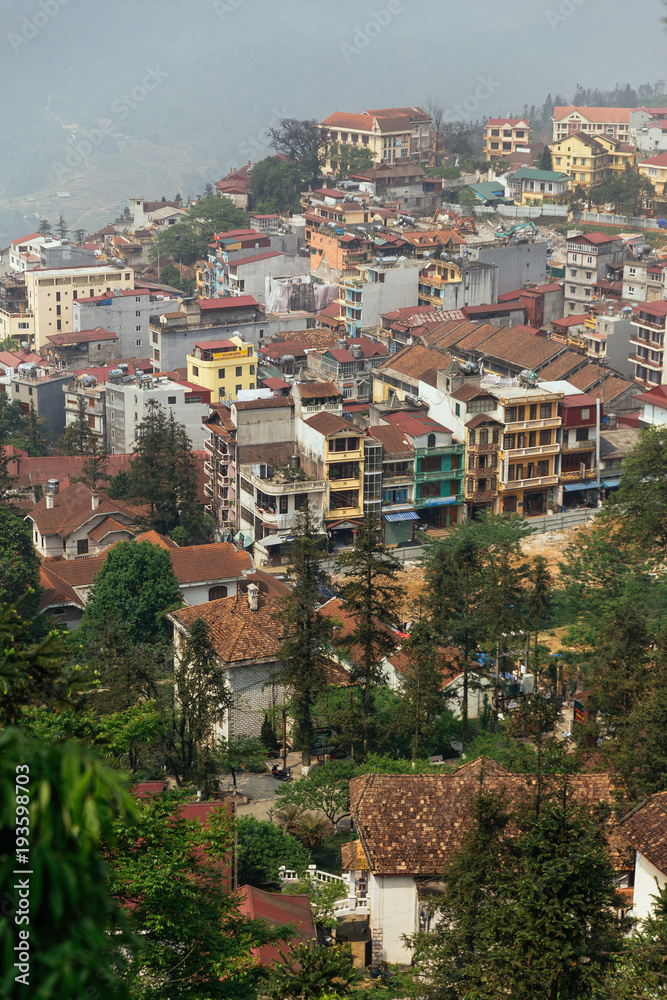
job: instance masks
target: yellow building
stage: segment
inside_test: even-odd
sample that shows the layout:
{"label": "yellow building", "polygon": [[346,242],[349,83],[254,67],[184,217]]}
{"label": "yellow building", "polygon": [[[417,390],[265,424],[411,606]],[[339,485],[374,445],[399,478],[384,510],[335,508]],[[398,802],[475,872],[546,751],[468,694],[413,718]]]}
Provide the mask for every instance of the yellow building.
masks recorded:
{"label": "yellow building", "polygon": [[613,173],[621,173],[627,168],[631,169],[637,167],[639,160],[639,151],[636,145],[625,143],[617,139],[604,135],[596,135],[595,139],[606,147],[608,151],[607,167]]}
{"label": "yellow building", "polygon": [[[360,114],[336,112],[318,124],[325,130],[332,145],[347,145],[368,150],[376,163],[428,162],[431,155],[431,117],[419,107],[368,110]],[[333,173],[331,164],[328,160],[324,172]]]}
{"label": "yellow building", "polygon": [[212,401],[229,397],[236,398],[241,391],[256,388],[256,361],[253,346],[245,343],[237,335],[229,339],[196,343],[193,354],[187,355],[187,378],[190,383],[210,390]]}
{"label": "yellow building", "polygon": [[484,149],[486,160],[502,159],[516,152],[517,148],[526,146],[530,140],[531,128],[528,119],[500,118],[489,118],[484,133],[485,144]]}
{"label": "yellow building", "polygon": [[72,331],[72,302],[79,298],[87,299],[117,290],[134,289],[134,270],[115,269],[109,264],[92,264],[88,265],[47,269],[41,268],[25,272],[25,279],[28,309],[33,313],[34,333],[34,348],[39,351],[46,345],[46,338],[56,333]]}
{"label": "yellow building", "polygon": [[588,188],[602,181],[609,173],[609,162],[610,152],[599,136],[594,137],[572,134],[561,140],[556,141],[550,146],[554,170],[563,173],[567,173],[572,179],[574,187]]}
{"label": "yellow building", "polygon": [[638,167],[640,173],[647,177],[655,189],[658,201],[664,201],[666,195],[667,173],[667,153],[662,153],[640,163]]}
{"label": "yellow building", "polygon": [[336,414],[329,412],[320,412],[300,422],[298,433],[302,467],[307,474],[326,483],[324,520],[328,531],[341,532],[343,536],[351,531],[364,515],[364,435],[360,429]]}
{"label": "yellow building", "polygon": [[33,316],[27,307],[26,292],[24,280],[24,274],[17,274],[12,272],[0,280],[0,339],[13,338],[19,345],[25,341],[32,344],[34,333]]}

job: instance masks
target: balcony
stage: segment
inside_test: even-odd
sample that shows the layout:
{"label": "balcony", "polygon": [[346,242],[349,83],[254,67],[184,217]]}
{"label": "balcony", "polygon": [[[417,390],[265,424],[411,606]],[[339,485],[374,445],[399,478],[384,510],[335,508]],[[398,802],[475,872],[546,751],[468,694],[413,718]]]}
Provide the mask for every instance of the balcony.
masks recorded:
{"label": "balcony", "polygon": [[329,478],[328,483],[331,489],[336,491],[346,489],[360,489],[362,476],[361,474],[356,477],[346,478]]}
{"label": "balcony", "polygon": [[551,417],[553,418],[538,419],[525,421],[509,422],[506,425],[506,433],[510,433],[522,431],[527,431],[551,428],[556,428],[561,426],[561,417]]}
{"label": "balcony", "polygon": [[598,472],[597,468],[586,468],[582,476],[581,471],[563,472],[560,475],[560,481],[564,483],[577,482],[592,479],[597,480]]}
{"label": "balcony", "polygon": [[500,445],[497,441],[496,443],[484,444],[472,444],[468,445],[468,451],[471,452],[487,453],[495,451],[500,449]]}
{"label": "balcony", "polygon": [[511,481],[504,483],[500,482],[500,490],[506,492],[512,492],[518,489],[555,485],[558,481],[558,475],[545,476]]}
{"label": "balcony", "polygon": [[631,321],[633,326],[644,327],[652,330],[656,330],[664,333],[666,328],[664,318],[661,324],[654,318],[649,319],[646,315],[638,314],[634,314],[638,317],[636,321]]}
{"label": "balcony", "polygon": [[393,476],[384,474],[382,480],[384,486],[393,486],[408,485],[414,482],[414,475],[399,475]]}
{"label": "balcony", "polygon": [[640,347],[658,351],[664,350],[664,339],[662,336],[657,340],[653,340],[648,337],[642,337],[639,335],[631,335],[629,338],[629,343]]}
{"label": "balcony", "polygon": [[325,487],[325,481],[303,480],[279,482],[268,479],[263,479],[254,475],[245,475],[244,478],[248,479],[251,483],[263,493],[271,495],[280,496],[297,493],[306,493],[318,491],[323,491]]}
{"label": "balcony", "polygon": [[629,355],[628,360],[632,363],[643,366],[645,366],[657,371],[661,371],[663,367],[663,360],[655,361],[651,359],[641,357],[635,354],[636,355]]}
{"label": "balcony", "polygon": [[297,512],[287,513],[278,513],[273,510],[257,507],[256,511],[261,517],[263,522],[266,526],[280,530],[290,530],[296,527],[297,523]]}
{"label": "balcony", "polygon": [[593,439],[589,439],[573,442],[563,443],[562,448],[563,452],[569,453],[583,451],[590,451],[596,449],[596,441]]}
{"label": "balcony", "polygon": [[358,505],[353,507],[327,508],[324,515],[326,521],[336,521],[348,518],[357,518],[363,516],[363,506]]}
{"label": "balcony", "polygon": [[466,498],[474,502],[478,502],[492,500],[498,495],[498,490],[493,491],[475,491],[470,494],[466,494]]}
{"label": "balcony", "polygon": [[533,456],[550,455],[559,454],[560,446],[557,442],[553,444],[533,447],[508,450],[502,453],[513,459]]}

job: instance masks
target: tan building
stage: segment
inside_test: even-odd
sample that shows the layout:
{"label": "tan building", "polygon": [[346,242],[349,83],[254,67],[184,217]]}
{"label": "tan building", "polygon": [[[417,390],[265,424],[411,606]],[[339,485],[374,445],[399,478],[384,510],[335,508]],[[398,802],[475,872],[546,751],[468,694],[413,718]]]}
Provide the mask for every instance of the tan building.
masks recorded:
{"label": "tan building", "polygon": [[73,330],[72,304],[76,299],[102,295],[107,292],[134,288],[134,271],[130,269],[116,269],[110,264],[87,264],[76,266],[47,269],[42,267],[24,273],[27,293],[27,306],[34,316],[34,347],[38,350],[45,346],[49,335]]}
{"label": "tan building", "polygon": [[639,165],[639,172],[649,179],[656,192],[656,202],[664,203],[666,199],[667,173],[667,151],[643,161]]}
{"label": "tan building", "polygon": [[190,383],[210,390],[213,402],[227,398],[236,398],[241,391],[256,389],[256,360],[253,345],[244,343],[238,335],[230,338],[212,341],[200,341],[195,344],[193,353],[187,356],[187,376]]}
{"label": "tan building", "polygon": [[525,147],[530,140],[531,128],[528,119],[517,119],[509,118],[489,118],[484,133],[485,144],[484,149],[486,160],[497,159],[503,159],[516,152],[518,147]]}
{"label": "tan building", "polygon": [[630,127],[631,109],[627,108],[595,107],[579,107],[571,105],[554,107],[553,128],[553,141],[559,141],[573,134],[593,136],[605,135],[627,144],[630,140]]}
{"label": "tan building", "polygon": [[[331,144],[348,145],[368,149],[376,163],[394,164],[403,161],[428,162],[431,154],[431,117],[419,107],[409,108],[395,108],[368,110],[360,114],[341,112],[336,112],[320,122],[320,128],[328,130]],[[331,173],[331,165],[328,161],[324,168]]]}

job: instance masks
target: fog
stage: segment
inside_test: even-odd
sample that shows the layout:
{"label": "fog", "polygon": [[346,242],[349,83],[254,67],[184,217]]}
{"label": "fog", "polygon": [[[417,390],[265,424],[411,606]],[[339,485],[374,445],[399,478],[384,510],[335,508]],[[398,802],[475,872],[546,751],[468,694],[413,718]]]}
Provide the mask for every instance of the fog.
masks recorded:
{"label": "fog", "polygon": [[71,226],[94,230],[120,213],[129,197],[194,196],[233,167],[267,154],[264,132],[281,117],[323,118],[334,111],[423,103],[429,95],[444,102],[452,118],[521,112],[525,105],[541,105],[549,92],[571,98],[576,86],[611,88],[618,82],[636,85],[664,78],[667,36],[660,21],[665,12],[661,0],[513,0],[478,0],[474,4],[437,0],[119,0],[0,0],[0,39],[6,94],[0,126],[0,247],[45,216],[53,221],[61,211]]}

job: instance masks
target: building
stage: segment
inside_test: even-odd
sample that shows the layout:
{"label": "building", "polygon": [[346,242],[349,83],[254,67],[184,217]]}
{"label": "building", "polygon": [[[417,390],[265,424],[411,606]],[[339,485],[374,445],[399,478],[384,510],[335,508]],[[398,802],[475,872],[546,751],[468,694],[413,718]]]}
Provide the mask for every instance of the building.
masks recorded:
{"label": "building", "polygon": [[240,902],[239,911],[244,917],[254,920],[259,920],[271,927],[289,927],[284,939],[273,944],[251,949],[256,962],[265,967],[274,967],[284,961],[285,953],[289,957],[293,949],[300,945],[312,946],[318,941],[309,896],[276,892],[267,892],[249,884],[239,888]]}
{"label": "building", "polygon": [[465,423],[466,437],[466,470],[464,480],[464,499],[467,517],[474,517],[483,512],[496,513],[499,508],[499,478],[500,456],[504,426],[501,421],[484,412],[479,412]]}
{"label": "building", "polygon": [[487,161],[494,159],[503,159],[515,153],[520,149],[526,147],[530,140],[531,128],[528,119],[509,117],[505,118],[489,118],[484,133],[484,147],[485,157]]}
{"label": "building", "polygon": [[351,338],[339,338],[338,347],[320,351],[309,351],[307,357],[308,370],[330,382],[335,383],[342,398],[362,402],[372,399],[373,372],[390,354],[384,344],[373,341],[367,337]]}
{"label": "building", "polygon": [[629,361],[634,367],[634,381],[650,388],[667,381],[665,370],[665,334],[667,326],[667,301],[639,303],[633,307],[633,314],[631,318],[631,324],[634,330],[630,337],[630,348]]}
{"label": "building", "polygon": [[638,166],[639,172],[649,180],[655,189],[655,198],[653,203],[648,206],[652,208],[665,204],[667,192],[666,188],[667,178],[667,151],[641,161]]}
{"label": "building", "polygon": [[125,227],[131,232],[150,228],[157,218],[162,218],[166,209],[179,214],[181,209],[181,203],[177,201],[146,201],[141,197],[130,197],[129,202],[130,219]]}
{"label": "building", "polygon": [[[418,107],[368,110],[360,114],[336,112],[320,122],[320,128],[327,133],[329,142],[334,145],[352,145],[369,151],[374,161],[391,165],[402,160],[416,162],[428,162],[431,155],[431,120],[429,115]],[[333,172],[329,160],[324,168],[329,172]]]}
{"label": "building", "polygon": [[0,277],[0,339],[11,338],[15,340],[17,344],[25,343],[29,345],[34,342],[34,318],[28,306],[24,275],[14,273]]}
{"label": "building", "polygon": [[558,412],[562,419],[559,489],[556,500],[557,506],[565,509],[585,503],[597,506],[600,484],[600,428],[604,415],[599,399],[582,393],[564,395],[558,404]]}
{"label": "building", "polygon": [[200,386],[208,391],[214,402],[228,398],[237,398],[241,392],[255,389],[257,381],[256,366],[257,360],[252,344],[245,344],[240,337],[236,336],[229,339],[196,342],[193,353],[187,356],[187,366],[188,380],[192,385]]}
{"label": "building", "polygon": [[628,108],[594,107],[578,107],[570,104],[569,106],[555,106],[553,118],[553,141],[557,142],[572,137],[604,135],[628,144],[630,140],[630,125],[632,109]]}
{"label": "building", "polygon": [[419,261],[407,260],[401,263],[358,264],[356,276],[343,277],[340,282],[338,302],[340,307],[339,321],[345,326],[347,337],[358,337],[362,331],[373,329],[380,326],[382,314],[396,308],[418,303],[419,274],[421,265]]}
{"label": "building", "polygon": [[210,638],[220,665],[224,672],[226,684],[232,698],[231,706],[216,724],[216,736],[228,739],[238,735],[259,736],[265,714],[285,702],[285,689],[278,679],[281,667],[280,650],[284,637],[284,625],[279,617],[283,607],[282,598],[261,592],[257,584],[248,584],[246,594],[213,601],[173,612],[167,616],[174,626],[174,640],[175,656],[180,656],[190,627],[195,620],[201,619],[208,625]]}
{"label": "building", "polygon": [[553,204],[561,200],[568,194],[571,184],[570,174],[553,171],[528,168],[521,168],[507,176],[507,194],[519,204]]}
{"label": "building", "polygon": [[357,275],[358,266],[372,262],[373,244],[370,238],[356,233],[338,233],[312,216],[307,222],[305,233],[306,245],[310,252],[310,265],[311,273],[326,280],[338,281],[347,275]]}
{"label": "building", "polygon": [[106,424],[106,386],[98,383],[94,376],[83,375],[62,387],[65,394],[65,422],[67,427],[77,423],[80,413],[84,412],[88,431],[91,436],[95,438],[102,449],[106,448],[107,433]]}
{"label": "building", "polygon": [[72,332],[48,335],[44,347],[44,353],[50,364],[57,368],[71,370],[88,366],[100,366],[119,358],[118,345],[118,337],[116,333],[99,327],[79,333]]}
{"label": "building", "polygon": [[266,277],[282,278],[310,274],[310,261],[307,257],[287,255],[278,250],[267,250],[265,252],[235,259],[225,263],[223,270],[223,282],[221,294],[233,296],[252,295],[259,303],[265,300]]}
{"label": "building", "polygon": [[150,321],[163,313],[177,310],[180,300],[165,293],[142,288],[131,288],[124,290],[112,290],[100,295],[85,297],[79,296],[72,306],[72,329],[75,333],[101,328],[116,333],[118,345],[118,357],[147,357],[151,351]]}
{"label": "building", "polygon": [[34,269],[40,262],[40,252],[43,245],[52,242],[51,237],[36,233],[31,233],[25,237],[16,239],[11,241],[8,248],[8,257],[10,270],[19,273]]}
{"label": "building", "polygon": [[573,133],[561,139],[555,140],[551,147],[553,166],[572,178],[572,188],[579,187],[587,189],[601,182],[610,172],[610,154],[607,146],[592,135]]}
{"label": "building", "polygon": [[495,264],[458,258],[453,260],[448,252],[444,260],[424,259],[419,274],[418,305],[447,311],[477,306],[494,300],[497,295],[497,269]]}
{"label": "building", "polygon": [[593,303],[595,284],[606,276],[609,265],[621,263],[625,257],[625,248],[621,239],[608,233],[597,232],[572,236],[567,239],[565,289],[565,317],[586,312]]}
{"label": "building", "polygon": [[400,427],[393,424],[382,424],[369,427],[369,434],[382,445],[382,499],[381,510],[385,544],[390,546],[408,543],[414,539],[414,528],[420,517],[415,510],[415,453],[409,438]]}
{"label": "building", "polygon": [[249,176],[253,165],[249,160],[246,165],[238,169],[232,168],[229,173],[215,184],[216,195],[229,198],[236,207],[246,211],[250,206]]}
{"label": "building", "polygon": [[156,377],[145,375],[105,384],[107,449],[112,453],[128,453],[135,450],[138,428],[147,415],[149,403],[155,402],[185,428],[193,450],[201,450],[207,438],[207,433],[202,423],[207,414],[211,395],[210,390],[195,384],[165,376]]}
{"label": "building", "polygon": [[10,379],[9,392],[12,400],[19,403],[23,412],[28,413],[33,409],[36,416],[45,418],[48,422],[45,434],[47,441],[53,442],[63,433],[66,424],[63,388],[74,380],[74,374],[57,370],[35,362],[18,365],[16,372]]}
{"label": "building", "polygon": [[399,161],[392,166],[380,163],[375,164],[368,169],[352,176],[351,181],[357,185],[360,195],[367,195],[371,198],[385,198],[391,202],[398,202],[403,211],[432,211],[439,206],[443,182],[427,176],[419,164],[405,164]]}
{"label": "building", "polygon": [[36,551],[43,558],[74,559],[97,555],[116,542],[130,540],[136,533],[134,511],[121,501],[113,500],[101,491],[94,491],[84,483],[73,483],[61,491],[56,479],[52,487],[27,515],[26,520],[31,528]]}
{"label": "building", "polygon": [[496,266],[496,273],[494,279],[494,296],[474,302],[463,303],[467,305],[478,305],[494,302],[506,293],[519,289],[528,284],[533,284],[539,287],[549,284],[551,253],[547,240],[534,239],[530,242],[510,243],[503,241],[494,241],[489,244],[478,244],[467,248],[467,259],[483,264]]}
{"label": "building", "polygon": [[637,921],[644,921],[653,912],[656,893],[662,889],[667,881],[667,792],[661,792],[651,796],[634,809],[620,821],[618,827],[621,834],[635,850],[633,907],[630,915]]}
{"label": "building", "polygon": [[113,265],[92,263],[66,267],[47,268],[40,265],[33,270],[25,272],[28,309],[33,313],[35,346],[39,350],[43,348],[49,335],[73,330],[72,304],[80,297],[100,296],[111,291],[134,288],[134,270],[114,269]]}
{"label": "building", "polygon": [[667,385],[661,385],[653,388],[644,393],[636,395],[634,398],[644,407],[640,419],[641,426],[659,426],[667,424]]}

